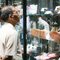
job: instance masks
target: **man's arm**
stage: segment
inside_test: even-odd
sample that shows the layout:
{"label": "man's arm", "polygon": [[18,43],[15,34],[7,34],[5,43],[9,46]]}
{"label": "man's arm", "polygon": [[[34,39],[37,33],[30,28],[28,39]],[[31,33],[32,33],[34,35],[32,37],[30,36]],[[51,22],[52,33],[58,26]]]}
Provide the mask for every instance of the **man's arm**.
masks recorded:
{"label": "man's arm", "polygon": [[6,45],[5,52],[5,56],[1,59],[4,60],[12,60],[14,55],[16,55],[17,51],[16,52],[17,48],[17,36],[14,34],[10,36],[8,41]]}
{"label": "man's arm", "polygon": [[22,60],[22,53],[21,44],[18,36],[17,48],[17,55],[13,56],[13,59],[16,60]]}

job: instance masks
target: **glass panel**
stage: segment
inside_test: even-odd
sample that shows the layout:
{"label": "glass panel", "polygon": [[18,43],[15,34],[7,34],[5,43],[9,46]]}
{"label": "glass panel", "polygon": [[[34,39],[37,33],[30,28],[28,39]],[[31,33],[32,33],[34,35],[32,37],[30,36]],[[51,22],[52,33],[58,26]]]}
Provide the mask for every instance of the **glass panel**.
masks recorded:
{"label": "glass panel", "polygon": [[59,26],[60,28],[60,23],[59,25],[60,21],[59,22],[60,17],[60,12],[59,14],[60,10],[60,5],[59,7],[60,3],[59,2],[60,0],[27,0],[27,7],[26,5],[27,10],[26,8],[27,14],[27,18],[26,16],[27,20],[27,24],[26,22],[27,26],[27,39],[26,37],[27,41],[27,59],[30,60],[35,60],[33,59],[40,60],[44,60],[49,59],[47,60],[51,59],[50,60],[54,59],[58,60],[59,58],[60,46],[59,42],[60,44],[60,36],[59,38],[60,34],[59,30],[60,31],[59,29],[60,29]]}

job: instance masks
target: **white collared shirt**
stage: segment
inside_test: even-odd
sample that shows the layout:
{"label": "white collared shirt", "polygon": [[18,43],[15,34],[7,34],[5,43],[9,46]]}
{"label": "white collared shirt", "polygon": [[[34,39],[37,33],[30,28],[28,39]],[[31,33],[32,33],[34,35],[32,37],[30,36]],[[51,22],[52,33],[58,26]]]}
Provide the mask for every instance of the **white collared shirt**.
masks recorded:
{"label": "white collared shirt", "polygon": [[[10,23],[4,23],[4,25],[2,26],[2,28],[0,28],[0,56],[4,57],[5,55],[12,56],[15,58],[15,60],[17,60],[14,56],[17,56],[17,58],[19,57],[19,58],[22,58],[22,56],[21,56],[22,54],[21,54],[21,47],[20,47],[20,42],[18,37],[18,32],[15,30],[14,26],[11,24]],[[19,53],[17,53],[19,51]],[[20,59],[17,59],[20,60]],[[18,56],[17,55],[18,55]]]}

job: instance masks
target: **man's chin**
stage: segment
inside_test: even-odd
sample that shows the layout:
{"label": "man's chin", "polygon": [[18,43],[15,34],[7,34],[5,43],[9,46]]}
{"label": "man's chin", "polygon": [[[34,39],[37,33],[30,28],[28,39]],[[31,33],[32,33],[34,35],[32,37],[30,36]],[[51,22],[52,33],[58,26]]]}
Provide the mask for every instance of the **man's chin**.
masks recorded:
{"label": "man's chin", "polygon": [[16,25],[19,25],[19,22],[17,22]]}

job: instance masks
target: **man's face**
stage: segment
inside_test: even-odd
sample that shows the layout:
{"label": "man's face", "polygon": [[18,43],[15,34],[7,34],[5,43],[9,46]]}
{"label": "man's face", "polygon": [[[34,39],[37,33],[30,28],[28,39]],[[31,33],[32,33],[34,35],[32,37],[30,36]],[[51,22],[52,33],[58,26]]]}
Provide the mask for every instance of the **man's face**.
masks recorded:
{"label": "man's face", "polygon": [[16,23],[19,22],[19,14],[18,14],[16,9],[14,7],[12,8],[13,12],[13,19]]}

